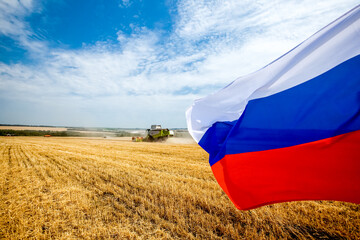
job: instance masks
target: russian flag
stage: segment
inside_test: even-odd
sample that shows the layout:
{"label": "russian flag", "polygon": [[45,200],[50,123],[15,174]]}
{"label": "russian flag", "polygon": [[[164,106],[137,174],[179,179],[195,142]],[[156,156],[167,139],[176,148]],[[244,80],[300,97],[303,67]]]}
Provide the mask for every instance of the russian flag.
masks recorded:
{"label": "russian flag", "polygon": [[333,200],[360,203],[360,5],[359,5],[315,34],[283,56],[253,74],[239,78],[220,91],[198,100],[187,110],[186,115],[189,132],[199,145],[209,153],[209,161],[215,177],[222,188],[238,209],[246,210],[273,203],[300,200]]}

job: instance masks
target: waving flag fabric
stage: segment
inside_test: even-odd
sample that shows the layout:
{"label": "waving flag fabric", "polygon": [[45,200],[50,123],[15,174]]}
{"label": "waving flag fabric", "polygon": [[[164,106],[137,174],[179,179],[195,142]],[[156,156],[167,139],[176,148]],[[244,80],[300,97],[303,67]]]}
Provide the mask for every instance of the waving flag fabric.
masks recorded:
{"label": "waving flag fabric", "polygon": [[321,30],[289,52],[255,73],[239,78],[223,89],[216,93],[195,101],[186,113],[188,128],[191,135],[209,154],[209,161],[215,177],[220,185],[238,209],[249,209],[268,204],[279,202],[301,200],[336,200],[356,203],[360,203],[360,5]]}

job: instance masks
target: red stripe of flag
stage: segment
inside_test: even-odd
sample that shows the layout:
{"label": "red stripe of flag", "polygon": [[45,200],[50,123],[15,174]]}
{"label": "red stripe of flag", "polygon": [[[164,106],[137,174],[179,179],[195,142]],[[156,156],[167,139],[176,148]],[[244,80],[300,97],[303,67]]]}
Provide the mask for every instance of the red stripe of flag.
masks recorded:
{"label": "red stripe of flag", "polygon": [[349,133],[317,141],[289,147],[256,152],[252,152],[227,155],[212,166],[212,170],[217,180],[222,188],[227,194],[238,209],[247,210],[272,203],[288,201],[305,200],[335,200],[356,203],[360,203],[360,153],[359,149],[360,143],[360,131],[355,131]]}

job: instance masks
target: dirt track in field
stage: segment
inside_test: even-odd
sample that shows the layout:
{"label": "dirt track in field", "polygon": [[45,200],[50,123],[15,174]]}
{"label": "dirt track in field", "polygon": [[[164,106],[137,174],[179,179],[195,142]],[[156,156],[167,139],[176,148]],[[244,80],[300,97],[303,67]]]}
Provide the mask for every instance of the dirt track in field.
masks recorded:
{"label": "dirt track in field", "polygon": [[0,126],[0,129],[5,130],[27,130],[44,131],[67,131],[67,128],[51,127],[40,127],[22,126]]}

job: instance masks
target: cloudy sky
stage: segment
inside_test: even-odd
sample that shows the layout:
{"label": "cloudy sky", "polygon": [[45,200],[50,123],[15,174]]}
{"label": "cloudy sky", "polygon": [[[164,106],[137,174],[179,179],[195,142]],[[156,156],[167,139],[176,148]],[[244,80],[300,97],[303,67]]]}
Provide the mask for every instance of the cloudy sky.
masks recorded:
{"label": "cloudy sky", "polygon": [[358,4],[358,0],[227,0],[166,0],[162,1],[138,0],[0,0],[0,124],[25,124],[40,125],[145,128],[157,123],[167,127],[186,127],[185,111],[194,100],[221,89],[237,78],[259,69],[293,48],[317,31]]}

